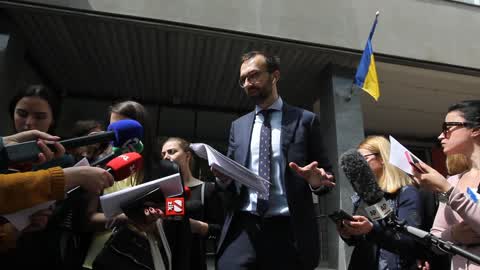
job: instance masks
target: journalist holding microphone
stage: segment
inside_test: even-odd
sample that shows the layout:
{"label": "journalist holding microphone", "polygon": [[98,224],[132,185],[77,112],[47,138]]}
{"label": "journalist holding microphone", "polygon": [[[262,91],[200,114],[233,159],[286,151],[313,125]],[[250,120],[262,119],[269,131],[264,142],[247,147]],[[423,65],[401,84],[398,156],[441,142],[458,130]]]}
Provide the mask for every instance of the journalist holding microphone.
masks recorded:
{"label": "journalist holding microphone", "polygon": [[[131,219],[122,213],[109,220],[100,209],[100,202],[98,196],[90,198],[88,208],[88,229],[94,231],[93,237],[85,258],[83,262],[83,268],[90,269],[121,269],[121,267],[128,269],[135,269],[145,263],[143,253],[150,255],[151,250],[148,245],[144,245],[146,238],[144,234],[147,230],[150,237],[150,230],[155,231],[151,225],[160,217],[161,213],[160,209],[151,207],[144,209],[140,209],[145,215],[143,222],[135,221]],[[126,178],[115,182],[112,187],[104,190],[104,194],[108,194],[131,187],[138,185],[143,183],[149,170],[151,147],[148,140],[150,131],[147,126],[148,120],[148,115],[146,110],[142,104],[134,101],[126,100],[128,101],[119,102],[110,107],[110,125],[119,121],[129,119],[138,121],[144,128],[143,138],[137,138],[143,141],[145,148],[141,155],[142,157],[140,169],[137,169],[133,174]],[[115,228],[121,229],[127,234],[126,243],[122,244],[123,247],[129,247],[138,252],[124,251],[117,253],[112,257],[106,245],[107,241],[113,237],[112,230]],[[137,257],[140,253],[141,257]]]}
{"label": "journalist holding microphone", "polygon": [[[398,233],[390,226],[382,220],[372,221],[359,213],[363,210],[366,199],[354,195],[352,199],[356,215],[353,216],[354,221],[342,220],[337,223],[337,230],[347,244],[355,246],[348,269],[407,269],[416,268],[415,250],[418,246],[414,239],[404,234]],[[393,213],[389,218],[405,221],[407,226],[420,227],[422,222],[421,217],[422,202],[417,188],[412,185],[412,179],[388,162],[390,145],[389,141],[381,136],[370,136],[360,143],[358,150],[368,164],[381,190],[387,203],[392,207]],[[348,169],[344,167],[344,171]]]}
{"label": "journalist holding microphone", "polygon": [[[465,167],[470,169],[445,179],[440,173],[424,163],[419,163],[419,169],[414,168],[414,179],[422,186],[438,192],[441,202],[439,206],[431,232],[436,236],[461,246],[466,250],[476,255],[480,255],[480,209],[474,193],[478,193],[478,189],[480,182],[480,100],[468,100],[450,106],[446,115],[442,131],[438,137],[446,155],[462,154],[466,157],[467,163]],[[452,269],[480,269],[480,266],[463,257],[457,255],[452,257]]]}

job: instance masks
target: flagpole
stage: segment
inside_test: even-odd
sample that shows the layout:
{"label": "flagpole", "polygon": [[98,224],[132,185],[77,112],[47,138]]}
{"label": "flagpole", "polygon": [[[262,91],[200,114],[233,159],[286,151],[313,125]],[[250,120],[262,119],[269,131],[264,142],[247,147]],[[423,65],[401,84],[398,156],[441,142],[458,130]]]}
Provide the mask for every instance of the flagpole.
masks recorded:
{"label": "flagpole", "polygon": [[350,91],[349,95],[345,97],[345,101],[349,102],[352,98],[354,90],[353,90],[355,83],[355,79],[353,79],[353,80]]}
{"label": "flagpole", "polygon": [[[349,95],[346,98],[345,96],[345,101],[349,102],[352,98],[354,92],[355,78],[354,76],[350,91]],[[375,17],[374,24],[371,30],[369,37],[369,39],[371,39],[376,26],[376,23],[375,23],[378,19],[380,12],[377,10],[375,14]]]}

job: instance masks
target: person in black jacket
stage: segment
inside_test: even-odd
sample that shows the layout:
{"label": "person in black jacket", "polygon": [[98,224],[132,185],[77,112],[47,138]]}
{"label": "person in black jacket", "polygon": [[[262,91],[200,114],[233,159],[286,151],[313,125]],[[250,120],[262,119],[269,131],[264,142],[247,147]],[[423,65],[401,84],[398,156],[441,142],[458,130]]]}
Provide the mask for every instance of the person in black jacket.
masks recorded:
{"label": "person in black jacket", "polygon": [[[337,229],[340,235],[347,244],[355,246],[348,269],[384,269],[393,270],[417,268],[417,257],[420,246],[412,237],[396,231],[382,221],[372,221],[362,214],[361,199],[355,194],[352,199],[355,212],[354,221],[343,220],[337,224]],[[383,136],[370,136],[360,143],[358,150],[365,158],[376,177],[380,187],[385,193],[385,198],[392,208],[398,220],[404,220],[408,226],[418,227],[422,226],[422,202],[418,189],[412,185],[412,180],[405,174],[388,162],[390,143]]]}

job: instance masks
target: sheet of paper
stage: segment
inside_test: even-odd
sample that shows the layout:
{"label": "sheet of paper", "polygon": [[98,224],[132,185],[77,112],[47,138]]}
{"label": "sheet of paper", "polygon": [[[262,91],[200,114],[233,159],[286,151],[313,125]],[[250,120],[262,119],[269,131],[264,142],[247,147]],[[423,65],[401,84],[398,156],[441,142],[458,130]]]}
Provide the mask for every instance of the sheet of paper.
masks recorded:
{"label": "sheet of paper", "polygon": [[391,136],[389,136],[390,144],[390,151],[389,162],[393,165],[397,167],[408,174],[413,175],[412,167],[410,164],[410,162],[416,163],[423,162],[395,139]]}
{"label": "sheet of paper", "polygon": [[265,179],[259,176],[237,162],[229,158],[222,154],[212,147],[206,144],[200,143],[194,143],[190,144],[190,148],[200,157],[208,160],[209,165],[217,170],[223,174],[240,183],[245,185],[259,193],[261,197],[268,198],[269,188],[270,183]]}
{"label": "sheet of paper", "polygon": [[[4,216],[16,229],[20,231],[27,227],[29,225],[30,221],[30,216],[36,212],[40,210],[47,209],[52,206],[55,202],[56,201],[49,201],[37,205],[30,208],[21,210],[11,214],[5,215]],[[89,161],[85,158],[84,158],[78,162],[74,165],[74,167],[79,166],[89,166]]]}
{"label": "sheet of paper", "polygon": [[162,191],[165,198],[170,197],[181,195],[183,192],[183,187],[181,182],[181,178],[179,173],[177,173],[172,175],[155,180],[144,183],[133,187],[123,189],[119,191],[107,194],[100,197],[101,206],[106,217],[110,218],[122,213],[121,205],[133,200],[159,187]]}
{"label": "sheet of paper", "polygon": [[30,216],[36,212],[42,210],[47,209],[55,203],[55,201],[49,201],[37,205],[33,207],[15,212],[15,213],[3,216],[18,230],[21,231],[27,227],[30,223]]}
{"label": "sheet of paper", "polygon": [[74,167],[81,166],[90,166],[90,164],[87,158],[83,157],[85,158],[83,158],[74,165]]}

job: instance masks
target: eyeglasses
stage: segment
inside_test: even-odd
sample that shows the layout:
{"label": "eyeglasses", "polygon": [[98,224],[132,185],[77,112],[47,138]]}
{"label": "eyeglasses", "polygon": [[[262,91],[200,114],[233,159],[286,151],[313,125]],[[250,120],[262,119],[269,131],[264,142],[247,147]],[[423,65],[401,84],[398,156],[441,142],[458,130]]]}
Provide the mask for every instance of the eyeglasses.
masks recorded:
{"label": "eyeglasses", "polygon": [[251,84],[253,84],[257,83],[260,77],[263,73],[270,73],[267,71],[255,71],[248,74],[249,75],[241,76],[239,79],[239,84],[241,88],[245,88],[247,79]]}
{"label": "eyeglasses", "polygon": [[379,154],[380,153],[373,153],[364,155],[363,156],[366,160],[368,156],[375,156]]}
{"label": "eyeglasses", "polygon": [[442,132],[445,136],[451,129],[451,127],[459,126],[462,127],[473,127],[474,125],[474,123],[470,122],[444,122],[442,125]]}

